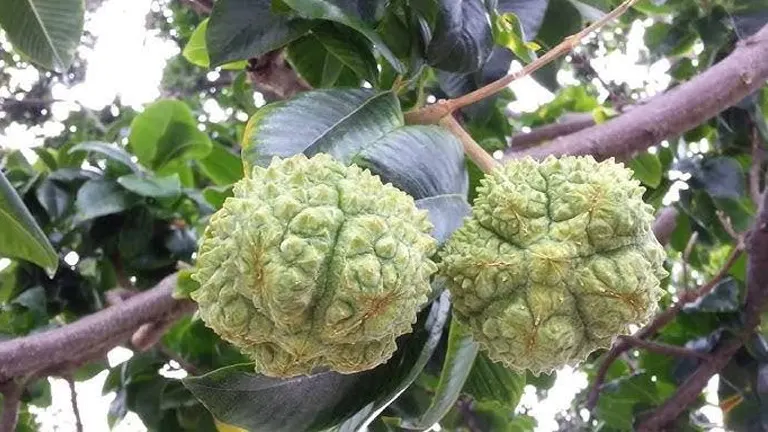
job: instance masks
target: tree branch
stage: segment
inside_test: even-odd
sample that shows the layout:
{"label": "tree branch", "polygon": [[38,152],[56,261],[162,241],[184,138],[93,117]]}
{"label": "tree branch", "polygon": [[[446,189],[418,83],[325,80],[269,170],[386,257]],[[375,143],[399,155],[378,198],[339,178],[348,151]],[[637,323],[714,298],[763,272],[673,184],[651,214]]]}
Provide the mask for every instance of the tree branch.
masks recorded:
{"label": "tree branch", "polygon": [[250,80],[254,88],[263,94],[266,100],[281,100],[290,98],[299,93],[304,91],[311,90],[311,86],[305,81],[288,65],[283,56],[281,50],[275,50],[256,58],[249,59],[249,63],[246,69]]}
{"label": "tree branch", "polygon": [[20,400],[23,390],[23,384],[15,381],[10,381],[0,385],[0,392],[3,396],[2,412],[0,418],[0,432],[15,432],[18,419],[18,413],[20,405]]}
{"label": "tree branch", "polygon": [[581,155],[589,154],[598,159],[631,154],[657,144],[666,138],[680,134],[710,119],[726,108],[735,104],[764,85],[768,75],[768,25],[754,35],[739,42],[736,49],[727,57],[696,77],[609,121],[554,140],[548,144],[509,154],[515,158],[524,157],[543,158],[549,155],[557,156],[566,154]]}
{"label": "tree branch", "polygon": [[142,324],[160,321],[193,311],[196,305],[191,301],[174,299],[172,295],[176,282],[176,274],[172,274],[163,279],[156,287],[136,295],[118,305],[109,307],[65,326],[0,343],[0,382],[21,376],[42,371],[50,372],[72,363],[85,362],[107,351],[122,341],[127,340]]}
{"label": "tree branch", "polygon": [[665,207],[660,211],[655,220],[652,227],[652,231],[657,239],[662,245],[666,245],[669,241],[676,227],[678,211],[675,207]]}
{"label": "tree branch", "polygon": [[641,339],[633,336],[623,335],[618,338],[622,340],[631,347],[642,348],[655,353],[678,357],[692,357],[705,360],[709,360],[710,356],[708,354],[699,352],[694,350],[678,346]]}
{"label": "tree branch", "polygon": [[712,360],[701,364],[685,381],[670,398],[639,426],[638,431],[653,431],[658,430],[675,420],[701,393],[712,376],[717,373],[728,364],[731,358],[742,346],[760,322],[761,313],[765,307],[768,296],[768,274],[765,270],[768,266],[768,193],[764,193],[761,201],[760,210],[750,234],[746,245],[749,256],[747,268],[747,293],[745,301],[745,324],[740,336],[732,338],[718,346],[712,354]]}
{"label": "tree branch", "polygon": [[579,113],[564,121],[535,128],[527,133],[518,133],[510,138],[510,148],[508,152],[520,151],[537,145],[543,142],[574,133],[596,124],[592,115]]}
{"label": "tree branch", "polygon": [[498,162],[480,146],[462,126],[458,122],[451,114],[440,120],[440,124],[451,132],[455,136],[459,139],[463,146],[464,152],[478,167],[482,172],[487,173],[491,172],[494,168],[498,166]]}

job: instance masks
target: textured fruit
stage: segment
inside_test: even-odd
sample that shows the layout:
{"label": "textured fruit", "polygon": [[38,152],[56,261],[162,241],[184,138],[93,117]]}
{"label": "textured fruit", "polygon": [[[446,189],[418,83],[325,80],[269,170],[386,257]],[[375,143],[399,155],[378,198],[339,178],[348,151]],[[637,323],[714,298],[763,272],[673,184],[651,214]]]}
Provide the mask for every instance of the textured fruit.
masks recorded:
{"label": "textured fruit", "polygon": [[598,348],[608,347],[615,336],[627,333],[629,324],[643,324],[654,314],[662,291],[658,284],[668,273],[662,268],[665,252],[652,233],[653,209],[641,200],[644,190],[623,165],[610,160],[598,163],[591,157],[550,157],[541,162],[528,159],[513,161],[498,168],[482,180],[471,218],[452,236],[441,253],[441,273],[447,278],[454,305],[454,316],[469,329],[490,358],[514,369],[547,372],[564,365],[577,363]]}
{"label": "textured fruit", "polygon": [[199,305],[200,315],[208,326],[255,361],[257,371],[270,376],[286,377],[310,373],[320,367],[348,374],[369,369],[386,361],[396,349],[395,337],[411,331],[418,310],[427,300],[430,276],[437,268],[429,257],[436,251],[436,241],[428,234],[432,228],[425,211],[416,208],[412,198],[359,167],[342,165],[323,153],[309,159],[301,155],[282,160],[276,157],[268,168],[255,167],[252,174],[235,185],[233,195],[211,219],[200,245],[194,277],[201,287],[190,295]]}

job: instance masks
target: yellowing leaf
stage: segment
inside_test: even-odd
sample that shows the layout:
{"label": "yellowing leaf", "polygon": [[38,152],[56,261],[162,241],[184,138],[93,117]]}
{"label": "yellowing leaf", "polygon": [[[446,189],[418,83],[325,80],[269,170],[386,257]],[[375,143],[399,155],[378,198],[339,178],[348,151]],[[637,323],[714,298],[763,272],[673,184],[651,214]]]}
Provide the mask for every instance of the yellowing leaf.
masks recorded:
{"label": "yellowing leaf", "polygon": [[224,423],[216,419],[214,419],[215,424],[218,432],[248,432],[247,430],[234,426]]}

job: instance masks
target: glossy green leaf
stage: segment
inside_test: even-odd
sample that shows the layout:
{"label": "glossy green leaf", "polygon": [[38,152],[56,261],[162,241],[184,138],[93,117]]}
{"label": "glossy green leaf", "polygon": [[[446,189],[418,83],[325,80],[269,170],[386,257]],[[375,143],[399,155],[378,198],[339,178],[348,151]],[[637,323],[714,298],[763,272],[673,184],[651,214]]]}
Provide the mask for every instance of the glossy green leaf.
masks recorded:
{"label": "glossy green leaf", "polygon": [[166,177],[157,177],[133,174],[130,174],[117,178],[117,182],[126,189],[139,195],[147,197],[163,198],[179,196],[181,192],[181,185],[178,174]]}
{"label": "glossy green leaf", "polygon": [[495,403],[509,411],[513,411],[519,402],[526,384],[526,375],[512,371],[500,364],[490,360],[484,353],[479,353],[464,387],[463,392],[471,396],[478,401]]}
{"label": "glossy green leaf", "polygon": [[356,32],[338,27],[329,23],[314,27],[310,33],[291,43],[288,47],[289,59],[301,75],[311,85],[316,88],[347,85],[357,87],[363,79],[376,84],[378,74],[376,61],[365,41],[360,38]]}
{"label": "glossy green leaf", "polygon": [[[209,19],[208,17],[202,21],[191,35],[189,40],[182,51],[182,55],[192,64],[205,68],[210,68],[210,60],[206,43],[206,35]],[[225,70],[243,70],[247,65],[247,61],[245,60],[221,65],[221,68]]]}
{"label": "glossy green leaf", "polygon": [[0,25],[5,31],[15,50],[25,54],[34,62],[46,68],[61,72],[66,71],[71,65],[83,31],[84,13],[84,2],[80,0],[3,0],[0,4]]}
{"label": "glossy green leaf", "polygon": [[743,170],[736,160],[728,157],[717,157],[707,159],[701,162],[698,169],[693,172],[694,179],[700,183],[710,196],[714,198],[739,199],[745,192],[745,186]]}
{"label": "glossy green leaf", "polygon": [[76,220],[77,223],[107,215],[121,212],[129,208],[137,202],[137,198],[128,192],[115,181],[103,179],[96,179],[85,182],[78,191],[75,202],[75,206],[77,211]]}
{"label": "glossy green leaf", "polygon": [[446,356],[438,384],[430,407],[419,418],[402,420],[400,426],[407,429],[425,430],[440,421],[455,404],[473,367],[474,362],[477,356],[479,347],[468,332],[452,319],[450,326]]}
{"label": "glossy green leaf", "polygon": [[524,37],[524,41],[529,41],[535,38],[542,24],[548,5],[548,0],[499,0],[497,4],[497,12],[502,14],[511,13],[515,15],[522,26]]}
{"label": "glossy green leaf", "polygon": [[198,165],[203,173],[217,185],[228,185],[237,181],[243,177],[243,167],[240,158],[227,148],[217,143],[213,143],[211,151],[206,158],[197,161]]}
{"label": "glossy green leaf", "polygon": [[67,191],[49,179],[45,179],[40,184],[35,191],[35,194],[39,203],[45,210],[52,221],[56,221],[66,214],[72,202],[72,198]]}
{"label": "glossy green leaf", "polygon": [[174,100],[161,100],[150,105],[132,121],[129,140],[132,150],[142,164],[156,170],[160,169],[176,159],[200,159],[205,157],[210,153],[212,145],[208,136],[197,128],[197,123],[190,109],[185,103]]}
{"label": "glossy green leaf", "polygon": [[29,211],[2,172],[0,172],[0,234],[3,239],[0,243],[0,256],[23,259],[34,263],[45,269],[49,274],[53,274],[58,266],[58,256],[45,235]]}
{"label": "glossy green leaf", "polygon": [[396,70],[402,73],[405,73],[405,67],[386,45],[370,24],[361,19],[359,14],[354,13],[347,7],[342,7],[334,1],[330,0],[283,0],[284,3],[294,10],[303,18],[333,21],[351,28],[357,31],[367,38],[374,46],[377,50],[392,66]]}
{"label": "glossy green leaf", "polygon": [[448,302],[435,302],[430,310],[423,311],[415,327],[415,331],[398,339],[398,350],[389,362],[369,371],[347,375],[330,372],[321,372],[313,375],[281,380],[253,374],[253,364],[237,365],[223,368],[201,376],[184,379],[184,385],[221,421],[247,429],[252,432],[281,430],[292,431],[319,431],[338,424],[346,419],[354,419],[361,424],[374,417],[370,414],[382,409],[415,379],[434,348],[442,331],[448,306]]}
{"label": "glossy green leaf", "polygon": [[526,63],[532,62],[536,57],[535,51],[530,45],[525,42],[525,34],[520,20],[513,14],[507,13],[508,14],[496,15],[493,22],[493,27],[494,41],[498,44],[512,51],[515,55]]}
{"label": "glossy green leaf", "polygon": [[658,157],[654,154],[646,152],[640,154],[627,163],[628,167],[632,169],[635,177],[645,185],[654,188],[658,187],[661,182],[663,173],[661,163]]}
{"label": "glossy green leaf", "polygon": [[632,430],[633,426],[635,405],[641,404],[653,406],[662,403],[674,390],[673,386],[659,381],[654,382],[650,373],[640,372],[630,376],[623,377],[605,384],[601,393],[595,412],[597,419],[603,421],[609,427],[620,430]]}
{"label": "glossy green leaf", "polygon": [[469,73],[480,69],[488,58],[493,47],[493,37],[491,24],[487,16],[487,12],[481,0],[441,0],[438,4],[438,13],[436,26],[431,36],[427,49],[427,59],[430,65],[436,68],[453,72]]}
{"label": "glossy green leaf", "polygon": [[214,5],[205,35],[206,44],[211,67],[259,56],[281,47],[305,33],[310,27],[310,23],[305,20],[292,18],[272,12],[272,0],[217,0]]}
{"label": "glossy green leaf", "polygon": [[455,137],[444,129],[436,126],[406,126],[396,97],[392,92],[376,93],[370,90],[321,90],[303,93],[289,101],[271,104],[258,111],[250,120],[244,135],[242,157],[247,173],[253,165],[266,166],[274,156],[287,157],[302,152],[309,156],[319,153],[327,153],[345,163],[353,163],[368,168],[385,182],[389,182],[417,199],[444,194],[465,194],[467,186],[463,152],[460,144]]}
{"label": "glossy green leaf", "polygon": [[233,196],[233,190],[232,186],[222,186],[218,187],[209,187],[203,190],[202,194],[204,198],[213,208],[218,209],[222,207],[227,197]]}
{"label": "glossy green leaf", "polygon": [[91,152],[100,154],[113,161],[120,163],[129,168],[135,173],[141,172],[141,168],[132,160],[132,156],[123,148],[112,144],[95,141],[88,142],[83,142],[76,145],[69,149],[68,153],[71,154],[77,152]]}

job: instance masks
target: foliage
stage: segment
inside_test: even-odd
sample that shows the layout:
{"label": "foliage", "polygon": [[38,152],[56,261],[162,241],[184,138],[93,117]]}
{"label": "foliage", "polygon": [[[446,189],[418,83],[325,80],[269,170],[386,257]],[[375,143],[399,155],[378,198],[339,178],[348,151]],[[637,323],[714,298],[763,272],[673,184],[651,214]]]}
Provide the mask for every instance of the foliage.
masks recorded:
{"label": "foliage", "polygon": [[[439,125],[408,125],[406,114],[431,100],[465,95],[507,74],[513,62],[529,65],[567,37],[620,4],[617,0],[375,0],[159,1],[148,23],[179,45],[180,54],[167,63],[161,98],[137,111],[117,101],[96,111],[81,106],[61,122],[61,134],[42,136],[30,152],[0,148],[0,256],[0,305],[0,341],[60,328],[110,307],[116,292],[149,292],[165,277],[196,262],[199,242],[213,212],[220,209],[244,174],[278,156],[329,154],[341,163],[360,165],[414,198],[418,207],[427,210],[441,245],[464,223],[483,173],[461,153],[461,141]],[[196,314],[160,324],[164,332],[147,348],[129,345],[130,333],[117,340],[135,351],[132,359],[110,368],[101,354],[74,368],[50,372],[84,381],[108,369],[103,391],[116,394],[108,415],[112,426],[134,411],[149,430],[223,430],[223,423],[254,430],[425,430],[438,421],[446,431],[531,431],[536,423],[519,402],[527,384],[543,398],[555,377],[514,372],[491,360],[453,318],[445,280],[434,276],[428,301],[419,311],[411,332],[398,338],[393,358],[373,369],[347,375],[324,372],[305,378],[276,379],[255,374],[249,359],[206,327]],[[648,97],[649,81],[636,86],[603,78],[589,60],[629,52],[627,35],[639,27],[645,32],[639,62],[646,66],[669,64],[670,88],[695,80],[768,22],[768,2],[643,0],[562,59],[551,62],[531,76],[554,96],[534,112],[509,114],[507,105],[518,97],[511,89],[464,107],[455,116],[486,151],[509,151],[509,138],[528,130],[568,121],[574,114],[592,116],[597,124],[632,112],[632,105]],[[651,149],[625,159],[644,189],[643,201],[657,210],[669,204],[679,212],[666,251],[668,277],[658,306],[665,310],[682,294],[715,277],[756,217],[758,189],[763,185],[762,159],[768,136],[768,88],[764,88],[678,136],[658,138]],[[7,0],[0,7],[0,128],[38,126],[52,121],[53,89],[82,83],[88,61],[76,47],[91,44],[83,1]],[[598,405],[587,420],[578,415],[586,402],[587,389],[577,395],[560,429],[630,430],[673,394],[702,362],[638,348],[610,365]],[[683,308],[652,340],[708,354],[746,326],[747,256],[734,260],[709,294]],[[719,402],[728,428],[757,431],[765,426],[768,335],[756,331],[720,374]],[[49,406],[49,382],[38,376],[23,385],[19,430],[34,429],[30,405]],[[265,84],[292,86],[286,94],[313,88],[287,100],[255,104],[254,89],[276,67],[285,79]],[[675,430],[706,429],[701,396],[678,417]],[[603,357],[598,351],[577,367],[594,382]],[[198,288],[195,281],[182,273],[176,295],[182,297]],[[10,76],[18,71],[33,71],[38,80],[23,88]],[[158,373],[171,364],[193,375],[183,380]],[[228,115],[212,122],[204,106],[212,100]]]}

